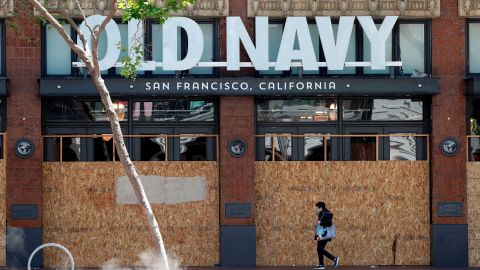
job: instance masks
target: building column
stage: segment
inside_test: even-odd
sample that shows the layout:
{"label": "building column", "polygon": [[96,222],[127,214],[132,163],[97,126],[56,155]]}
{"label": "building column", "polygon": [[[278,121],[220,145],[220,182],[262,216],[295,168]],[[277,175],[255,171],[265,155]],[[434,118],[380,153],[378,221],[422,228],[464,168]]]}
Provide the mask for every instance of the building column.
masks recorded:
{"label": "building column", "polygon": [[[222,97],[220,99],[220,123],[219,127],[220,141],[220,216],[220,262],[222,266],[256,266],[255,196],[254,129],[255,125],[254,114],[254,97]],[[229,3],[229,16],[240,16],[248,30],[252,34],[252,20],[247,18],[248,0],[236,0]],[[246,153],[237,158],[228,151],[229,143],[241,139],[246,145]],[[229,72],[223,69],[220,76],[241,76],[248,77],[254,74],[251,69],[242,69],[237,72]],[[226,21],[223,17],[220,21],[220,48],[226,48]],[[222,49],[220,53],[220,61],[226,61],[226,50]],[[242,61],[249,61],[246,53],[242,48],[241,55]]]}
{"label": "building column", "polygon": [[[41,74],[40,65],[41,44],[40,27],[37,20],[30,16],[32,12],[26,12],[26,6],[31,6],[25,1],[15,1],[17,15],[6,20],[6,73],[8,78],[7,116],[6,126],[8,145],[6,158],[7,162],[6,176],[7,180],[7,266],[14,267],[26,267],[28,258],[33,250],[42,243],[42,157],[41,100],[39,94],[38,80]],[[18,157],[15,152],[16,144],[22,139],[28,139],[34,146],[31,156],[22,158]],[[37,254],[31,266],[41,266],[41,255]],[[22,153],[28,155],[30,149],[24,148]],[[10,27],[13,23],[17,27]],[[29,145],[23,144],[24,147]]]}
{"label": "building column", "polygon": [[[467,146],[464,142],[466,131],[466,99],[464,94],[465,58],[465,19],[458,16],[458,1],[441,0],[441,17],[432,19],[432,60],[433,76],[440,76],[440,94],[432,98],[432,166],[431,170],[432,186],[432,264],[436,266],[468,266],[467,200],[466,173],[466,159],[465,152]],[[443,155],[439,146],[442,140],[447,137],[453,137],[461,144],[456,156],[450,157]]]}

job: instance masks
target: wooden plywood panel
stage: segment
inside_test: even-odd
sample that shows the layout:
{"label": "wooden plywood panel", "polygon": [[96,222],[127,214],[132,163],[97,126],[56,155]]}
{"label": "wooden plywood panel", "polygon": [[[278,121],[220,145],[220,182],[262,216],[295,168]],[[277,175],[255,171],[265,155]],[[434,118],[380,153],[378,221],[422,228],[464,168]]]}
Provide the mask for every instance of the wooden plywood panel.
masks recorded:
{"label": "wooden plywood panel", "polygon": [[[139,260],[138,256],[152,247],[145,219],[138,205],[118,205],[115,200],[116,177],[125,175],[120,163],[98,163],[44,163],[44,242],[55,242],[66,246],[74,255],[76,264],[80,267],[97,267],[116,257],[120,266],[133,266]],[[206,200],[165,205],[160,203],[152,205],[165,241],[167,252],[176,256],[182,265],[193,266],[204,266],[219,263],[219,230],[218,215],[219,211],[218,164],[214,162],[139,162],[135,164],[141,175],[153,175],[173,177],[186,177],[202,176],[206,178],[207,196]],[[46,267],[62,266],[65,258],[59,251],[46,250],[44,256]]]}
{"label": "wooden plywood panel", "polygon": [[6,162],[3,158],[0,162],[0,266],[6,266]]}
{"label": "wooden plywood panel", "polygon": [[313,227],[316,220],[314,204],[322,199],[334,213],[334,218],[339,237],[327,245],[327,250],[342,257],[342,265],[403,265],[430,265],[429,184],[429,170],[427,162],[389,161],[379,162],[256,162],[256,185],[257,265],[317,265],[316,243],[313,239]]}
{"label": "wooden plywood panel", "polygon": [[467,162],[467,206],[468,211],[467,216],[468,224],[469,266],[474,267],[480,267],[480,162]]}

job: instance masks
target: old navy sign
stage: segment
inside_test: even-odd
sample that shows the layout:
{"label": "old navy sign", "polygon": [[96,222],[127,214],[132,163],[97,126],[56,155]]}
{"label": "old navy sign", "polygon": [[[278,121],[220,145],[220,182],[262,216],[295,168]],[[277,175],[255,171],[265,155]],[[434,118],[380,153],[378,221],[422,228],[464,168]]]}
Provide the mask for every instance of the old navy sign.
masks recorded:
{"label": "old navy sign", "polygon": [[[315,18],[317,28],[325,57],[326,62],[317,62],[313,45],[306,17],[287,17],[276,62],[269,62],[269,28],[268,17],[255,17],[255,44],[251,39],[240,17],[227,17],[226,24],[227,62],[200,62],[204,47],[202,30],[196,22],[186,17],[171,17],[163,24],[163,62],[147,61],[140,66],[139,70],[154,70],[158,68],[175,71],[186,70],[196,67],[224,67],[232,71],[238,70],[242,67],[252,67],[260,71],[273,67],[278,71],[290,70],[291,67],[301,67],[305,70],[316,70],[320,67],[326,67],[330,70],[341,70],[345,67],[370,67],[375,70],[382,70],[390,66],[401,66],[402,62],[387,62],[385,58],[386,54],[386,42],[399,16],[386,16],[379,28],[370,16],[340,16],[336,38],[330,17],[321,16]],[[346,62],[348,48],[355,19],[359,22],[371,45],[371,62]],[[112,67],[122,67],[119,58],[121,50],[117,47],[121,40],[120,30],[116,22],[110,21],[106,27],[107,43],[106,56],[100,60],[100,70],[106,70]],[[143,46],[143,23],[137,20],[131,20],[128,24],[128,47]],[[182,59],[178,59],[178,28],[182,28],[186,34],[188,42],[187,55]],[[105,16],[93,15],[87,18],[88,23],[93,27],[100,25]],[[251,62],[240,62],[240,44],[243,44]],[[84,21],[79,28],[84,33],[89,33]],[[82,62],[74,62],[73,66],[79,67],[84,66]],[[89,43],[91,39],[90,35],[86,35]],[[294,45],[298,39],[298,50]],[[82,47],[80,39],[76,42]],[[135,58],[133,51],[130,56]]]}

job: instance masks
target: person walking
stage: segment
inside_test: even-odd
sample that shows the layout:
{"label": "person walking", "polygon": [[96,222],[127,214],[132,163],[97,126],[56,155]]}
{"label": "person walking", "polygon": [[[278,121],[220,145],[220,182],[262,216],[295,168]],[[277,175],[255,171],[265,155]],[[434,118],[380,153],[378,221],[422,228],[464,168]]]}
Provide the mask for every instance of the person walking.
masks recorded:
{"label": "person walking", "polygon": [[[313,269],[317,270],[321,270],[325,269],[324,262],[324,255],[328,258],[333,261],[334,268],[337,268],[339,264],[340,258],[329,253],[325,248],[327,244],[332,239],[321,240],[319,235],[315,234],[315,239],[317,242],[317,250],[319,262],[319,265],[313,268]],[[316,202],[316,212],[318,216],[316,226],[319,225],[323,227],[328,227],[332,226],[332,221],[333,215],[326,207],[325,202]]]}

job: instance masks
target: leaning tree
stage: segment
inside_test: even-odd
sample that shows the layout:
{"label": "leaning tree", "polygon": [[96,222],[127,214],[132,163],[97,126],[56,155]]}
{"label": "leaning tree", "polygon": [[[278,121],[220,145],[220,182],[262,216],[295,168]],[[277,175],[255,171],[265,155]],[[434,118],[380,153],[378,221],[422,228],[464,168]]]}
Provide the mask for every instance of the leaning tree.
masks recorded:
{"label": "leaning tree", "polygon": [[[163,23],[172,13],[192,5],[195,0],[109,0],[105,3],[107,7],[107,12],[99,25],[90,25],[79,0],[18,0],[16,4],[16,9],[33,7],[43,22],[48,24],[56,30],[70,48],[84,64],[100,96],[111,126],[115,146],[120,160],[131,183],[140,206],[147,219],[149,229],[153,237],[155,251],[160,254],[159,258],[163,259],[167,270],[169,270],[168,261],[164,245],[158,224],[144,190],[139,176],[126,148],[118,117],[116,113],[107,87],[102,77],[98,54],[100,35],[107,25],[116,15],[121,14],[123,20],[128,21],[132,19],[142,20],[149,17]],[[142,64],[144,47],[139,46],[140,42],[133,42],[134,46],[122,49],[128,50],[129,54],[121,59],[124,66],[121,74],[125,77],[131,79],[135,77],[137,67]],[[73,28],[81,42],[77,44],[63,28],[63,23],[68,23]],[[72,10],[81,17],[86,27],[80,27],[76,22]],[[141,40],[143,33],[138,33],[134,36]],[[66,5],[70,5],[67,10]]]}

